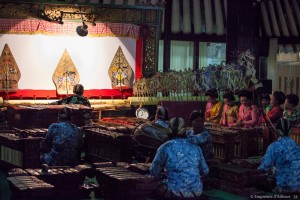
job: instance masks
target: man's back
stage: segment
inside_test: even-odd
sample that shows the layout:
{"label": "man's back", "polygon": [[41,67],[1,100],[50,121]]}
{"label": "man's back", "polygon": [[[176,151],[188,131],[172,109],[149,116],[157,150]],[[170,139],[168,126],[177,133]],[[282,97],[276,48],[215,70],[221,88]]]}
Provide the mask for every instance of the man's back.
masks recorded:
{"label": "man's back", "polygon": [[48,153],[44,157],[50,159],[45,161],[51,165],[55,165],[62,166],[64,165],[73,166],[77,165],[79,161],[79,152],[82,141],[82,137],[80,129],[74,125],[70,123],[66,122],[61,122],[50,125],[48,132],[46,136],[46,148],[48,149]]}
{"label": "man's back", "polygon": [[197,196],[201,195],[203,186],[200,177],[201,174],[208,175],[208,168],[202,153],[201,149],[196,145],[190,142],[186,139],[174,139],[167,142],[161,146],[158,150],[156,155],[154,159],[150,170],[151,174],[155,176],[159,176],[161,171],[161,167],[165,167],[167,175],[166,183],[169,189],[175,194],[182,194],[185,196],[191,196],[194,192]]}
{"label": "man's back", "polygon": [[281,137],[275,142],[270,145],[267,150],[266,154],[263,158],[262,163],[259,168],[267,171],[270,167],[275,166],[275,172],[277,187],[288,190],[300,190],[300,147],[289,137]]}

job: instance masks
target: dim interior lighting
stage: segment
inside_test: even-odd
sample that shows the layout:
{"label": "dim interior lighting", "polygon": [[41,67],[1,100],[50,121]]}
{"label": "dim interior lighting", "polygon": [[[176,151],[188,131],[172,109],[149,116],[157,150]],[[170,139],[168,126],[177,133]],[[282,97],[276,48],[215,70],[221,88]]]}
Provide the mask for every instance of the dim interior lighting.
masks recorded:
{"label": "dim interior lighting", "polygon": [[77,4],[74,5],[77,6],[79,8],[82,22],[82,26],[78,26],[76,29],[76,31],[78,35],[83,37],[88,35],[88,27],[85,23],[82,15],[81,7]]}

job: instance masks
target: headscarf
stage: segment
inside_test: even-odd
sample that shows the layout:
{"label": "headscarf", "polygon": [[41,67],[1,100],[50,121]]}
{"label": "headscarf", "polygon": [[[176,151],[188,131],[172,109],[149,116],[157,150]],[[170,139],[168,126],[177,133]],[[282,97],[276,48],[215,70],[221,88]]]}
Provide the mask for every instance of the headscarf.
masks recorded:
{"label": "headscarf", "polygon": [[169,120],[169,117],[167,108],[163,106],[159,106],[156,111],[156,113],[159,117],[161,119],[167,121]]}
{"label": "headscarf", "polygon": [[173,136],[177,136],[178,134],[182,134],[185,129],[184,130],[185,124],[184,119],[180,117],[174,117],[176,118],[172,118],[170,121],[170,127],[172,131]]}
{"label": "headscarf", "polygon": [[201,111],[195,110],[191,112],[193,113],[190,114],[190,120],[191,122],[195,120],[196,119],[201,116]]}
{"label": "headscarf", "polygon": [[72,110],[70,108],[66,107],[65,107],[61,109],[60,110],[58,114],[58,117],[60,121],[70,121],[71,119],[72,114]]}

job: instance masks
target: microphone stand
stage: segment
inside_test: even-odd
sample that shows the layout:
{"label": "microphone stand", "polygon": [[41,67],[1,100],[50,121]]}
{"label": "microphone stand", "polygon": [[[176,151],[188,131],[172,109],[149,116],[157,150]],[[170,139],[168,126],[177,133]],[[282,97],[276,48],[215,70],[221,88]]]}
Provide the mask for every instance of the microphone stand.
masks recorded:
{"label": "microphone stand", "polygon": [[66,76],[65,74],[66,82],[66,86],[67,98],[68,96],[68,80],[69,72],[67,69],[65,72]]}
{"label": "microphone stand", "polygon": [[121,97],[123,100],[123,95],[122,82],[122,78],[121,78],[123,71],[121,67],[120,54],[120,52],[118,52],[118,67],[117,71],[118,69],[117,74],[118,75],[120,76],[120,81],[118,80],[118,76],[117,79],[120,87]]}

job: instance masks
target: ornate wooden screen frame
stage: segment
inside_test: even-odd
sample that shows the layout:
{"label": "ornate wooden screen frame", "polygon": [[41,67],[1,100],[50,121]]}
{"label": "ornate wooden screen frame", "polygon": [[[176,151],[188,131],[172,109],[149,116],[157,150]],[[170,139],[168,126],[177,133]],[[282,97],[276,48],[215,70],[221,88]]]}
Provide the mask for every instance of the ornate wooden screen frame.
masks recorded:
{"label": "ornate wooden screen frame", "polygon": [[[162,15],[164,8],[159,6],[142,6],[108,5],[103,5],[94,4],[92,5],[80,5],[82,10],[83,18],[90,26],[97,22],[124,23],[134,24],[143,27],[147,26],[147,33],[140,37],[142,38],[143,42],[143,53],[142,51],[143,59],[142,72],[144,77],[148,77],[152,75],[157,71],[158,59],[158,45],[160,36],[161,28]],[[73,4],[53,4],[39,1],[43,3],[37,3],[37,1],[28,1],[28,0],[23,3],[19,3],[4,2],[0,3],[0,18],[41,18],[45,20],[60,23],[62,23],[67,20],[76,21],[80,21],[81,19],[78,8]]]}

